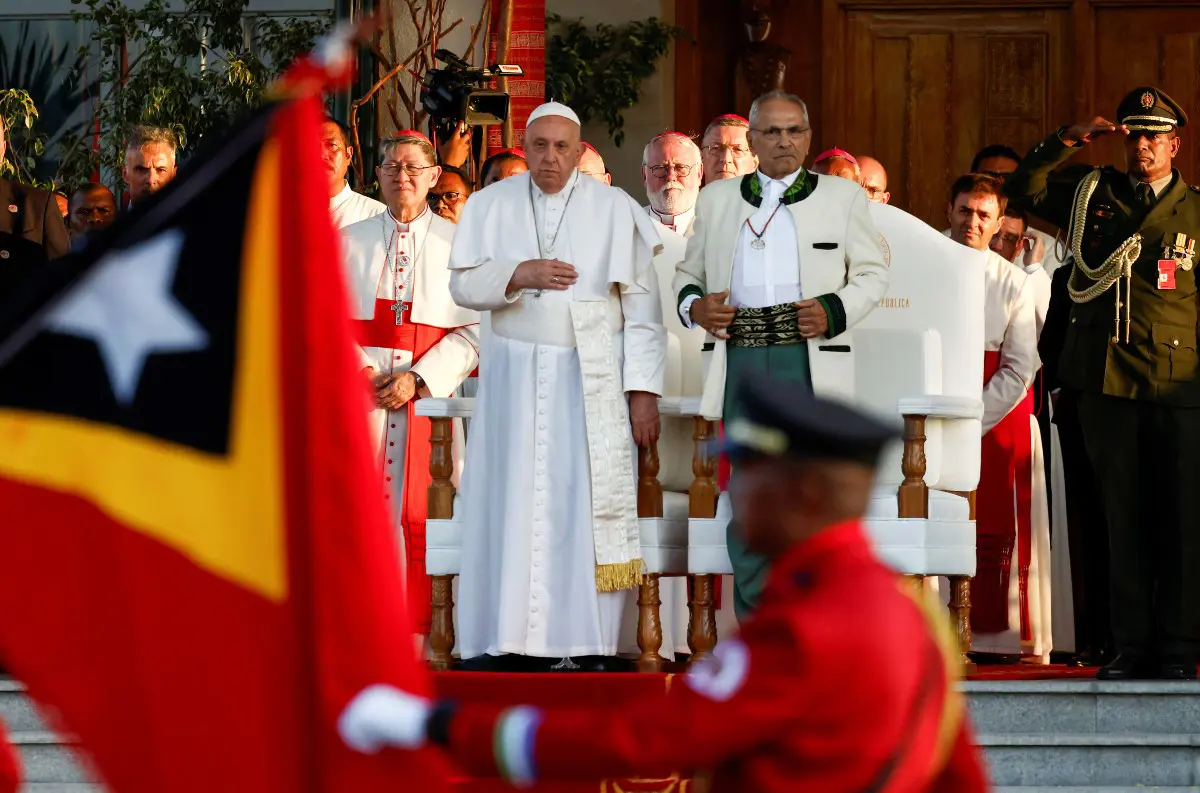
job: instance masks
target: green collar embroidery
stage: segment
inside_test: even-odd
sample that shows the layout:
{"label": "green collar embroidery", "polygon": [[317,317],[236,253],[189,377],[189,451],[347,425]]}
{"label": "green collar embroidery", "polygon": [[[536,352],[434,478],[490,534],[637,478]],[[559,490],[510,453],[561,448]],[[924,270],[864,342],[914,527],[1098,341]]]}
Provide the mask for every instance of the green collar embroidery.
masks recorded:
{"label": "green collar embroidery", "polygon": [[[818,175],[809,172],[805,169],[801,169],[796,179],[781,198],[782,204],[789,205],[804,200],[814,191],[818,180]],[[741,183],[741,192],[743,199],[758,209],[762,203],[762,187],[756,171],[744,176]]]}

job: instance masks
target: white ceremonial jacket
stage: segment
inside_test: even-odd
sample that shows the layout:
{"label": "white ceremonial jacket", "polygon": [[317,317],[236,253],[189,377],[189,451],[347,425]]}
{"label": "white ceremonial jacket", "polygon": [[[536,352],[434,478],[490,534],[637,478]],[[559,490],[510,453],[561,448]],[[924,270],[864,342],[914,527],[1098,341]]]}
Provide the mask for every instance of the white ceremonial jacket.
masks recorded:
{"label": "white ceremonial jacket", "polygon": [[1029,277],[1022,268],[1007,261],[993,251],[987,251],[985,267],[985,351],[1000,351],[999,368],[983,387],[984,412],[981,431],[985,434],[998,424],[1025,396],[1040,365],[1037,349],[1037,325],[1034,290],[1028,286]]}
{"label": "white ceremonial jacket", "polygon": [[342,229],[354,223],[370,218],[387,211],[387,206],[381,202],[354,191],[346,184],[338,195],[330,199],[330,210],[336,228]]}
{"label": "white ceremonial jacket", "polygon": [[[479,333],[479,313],[456,305],[450,294],[448,264],[456,226],[430,211],[428,238],[423,242],[419,241],[411,293],[412,312],[405,317],[413,322],[458,331],[448,335],[414,364],[411,370],[421,376],[433,397],[447,398],[478,365]],[[386,212],[343,228],[344,256],[352,319],[365,320],[373,318],[379,286],[388,263],[385,243],[395,221]],[[360,350],[363,367],[372,365],[371,359]]]}
{"label": "white ceremonial jacket", "polygon": [[[796,227],[801,294],[804,299],[833,296],[845,315],[843,328],[831,321],[830,330],[835,336],[851,328],[870,312],[887,292],[888,274],[878,232],[869,215],[866,194],[857,183],[835,177],[821,176],[808,172],[812,192],[788,206]],[[758,178],[757,172],[741,178],[722,180],[709,184],[700,192],[692,236],[688,241],[685,259],[679,266],[672,286],[677,305],[697,288],[705,295],[730,289],[736,248],[743,224],[758,210],[742,194],[749,180]],[[816,395],[850,397],[845,368],[849,355],[821,348],[842,346],[826,338],[808,340],[812,386]],[[726,340],[709,336],[707,342],[714,345],[704,384],[701,412],[711,420],[722,418],[726,369]]]}
{"label": "white ceremonial jacket", "polygon": [[689,213],[682,230],[674,230],[661,223],[649,206],[644,208],[658,232],[663,244],[663,250],[654,257],[654,265],[658,278],[664,322],[668,335],[668,349],[664,396],[699,396],[703,389],[702,352],[706,335],[702,328],[688,328],[680,321],[672,286],[677,267],[684,259],[688,239],[692,236],[694,227],[694,210]]}

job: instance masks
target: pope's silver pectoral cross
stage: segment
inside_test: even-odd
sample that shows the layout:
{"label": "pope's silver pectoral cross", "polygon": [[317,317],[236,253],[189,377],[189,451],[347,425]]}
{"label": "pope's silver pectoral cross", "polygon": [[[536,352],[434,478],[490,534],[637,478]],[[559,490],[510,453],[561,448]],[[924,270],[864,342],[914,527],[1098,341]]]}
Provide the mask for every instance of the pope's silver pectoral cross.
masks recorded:
{"label": "pope's silver pectoral cross", "polygon": [[395,311],[395,325],[399,326],[404,325],[403,314],[407,307],[402,299],[398,298],[388,309]]}

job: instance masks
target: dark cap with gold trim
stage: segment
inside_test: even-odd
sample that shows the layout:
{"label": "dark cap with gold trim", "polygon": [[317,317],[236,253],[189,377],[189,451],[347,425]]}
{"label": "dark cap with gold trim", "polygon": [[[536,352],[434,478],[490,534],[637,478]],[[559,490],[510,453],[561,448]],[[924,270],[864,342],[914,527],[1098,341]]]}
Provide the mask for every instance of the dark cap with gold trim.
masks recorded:
{"label": "dark cap with gold trim", "polygon": [[1188,120],[1186,113],[1175,101],[1159,88],[1152,86],[1143,86],[1134,89],[1126,95],[1119,105],[1117,111],[1117,124],[1124,125],[1132,132],[1142,132],[1165,133],[1186,125]]}
{"label": "dark cap with gold trim", "polygon": [[800,459],[846,461],[874,467],[885,444],[899,436],[899,430],[844,403],[820,398],[804,392],[793,382],[779,380],[763,375],[755,375],[740,381],[736,390],[743,409],[741,416],[726,423],[722,449],[733,460],[761,457],[785,457]]}

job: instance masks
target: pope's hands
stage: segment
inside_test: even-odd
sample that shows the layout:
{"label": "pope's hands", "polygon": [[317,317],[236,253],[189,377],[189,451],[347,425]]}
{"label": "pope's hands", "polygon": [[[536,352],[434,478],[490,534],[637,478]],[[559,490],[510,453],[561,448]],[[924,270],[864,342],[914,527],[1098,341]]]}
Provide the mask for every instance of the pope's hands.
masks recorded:
{"label": "pope's hands", "polygon": [[820,337],[828,331],[828,316],[822,304],[817,299],[807,299],[793,303],[797,309],[797,319],[799,331],[802,337],[807,339]]}
{"label": "pope's hands", "polygon": [[728,339],[730,335],[726,331],[733,321],[736,309],[726,304],[729,293],[727,289],[721,292],[706,295],[692,302],[689,309],[690,316],[693,322],[702,327],[716,338]]}
{"label": "pope's hands", "polygon": [[578,276],[576,269],[571,265],[558,260],[534,259],[519,264],[511,277],[506,291],[511,292],[530,289],[536,290],[564,291],[577,282]]}
{"label": "pope's hands", "polygon": [[337,726],[339,735],[350,748],[365,754],[374,754],[385,748],[415,749],[427,743],[427,726],[432,706],[428,700],[387,685],[377,684],[365,688],[349,703],[338,718]]}
{"label": "pope's hands", "polygon": [[381,374],[375,376],[374,384],[376,391],[376,402],[378,407],[390,410],[398,410],[410,401],[416,395],[416,380],[413,372],[402,372],[393,374]]}
{"label": "pope's hands", "polygon": [[1074,146],[1078,144],[1089,144],[1099,137],[1113,134],[1122,135],[1127,135],[1129,131],[1125,125],[1117,125],[1097,115],[1092,121],[1073,125],[1063,132],[1061,136],[1063,143],[1069,146]]}
{"label": "pope's hands", "polygon": [[661,428],[658,406],[658,395],[649,392],[637,391],[630,391],[629,396],[629,412],[635,442],[640,446],[647,447],[657,443],[660,436]]}

